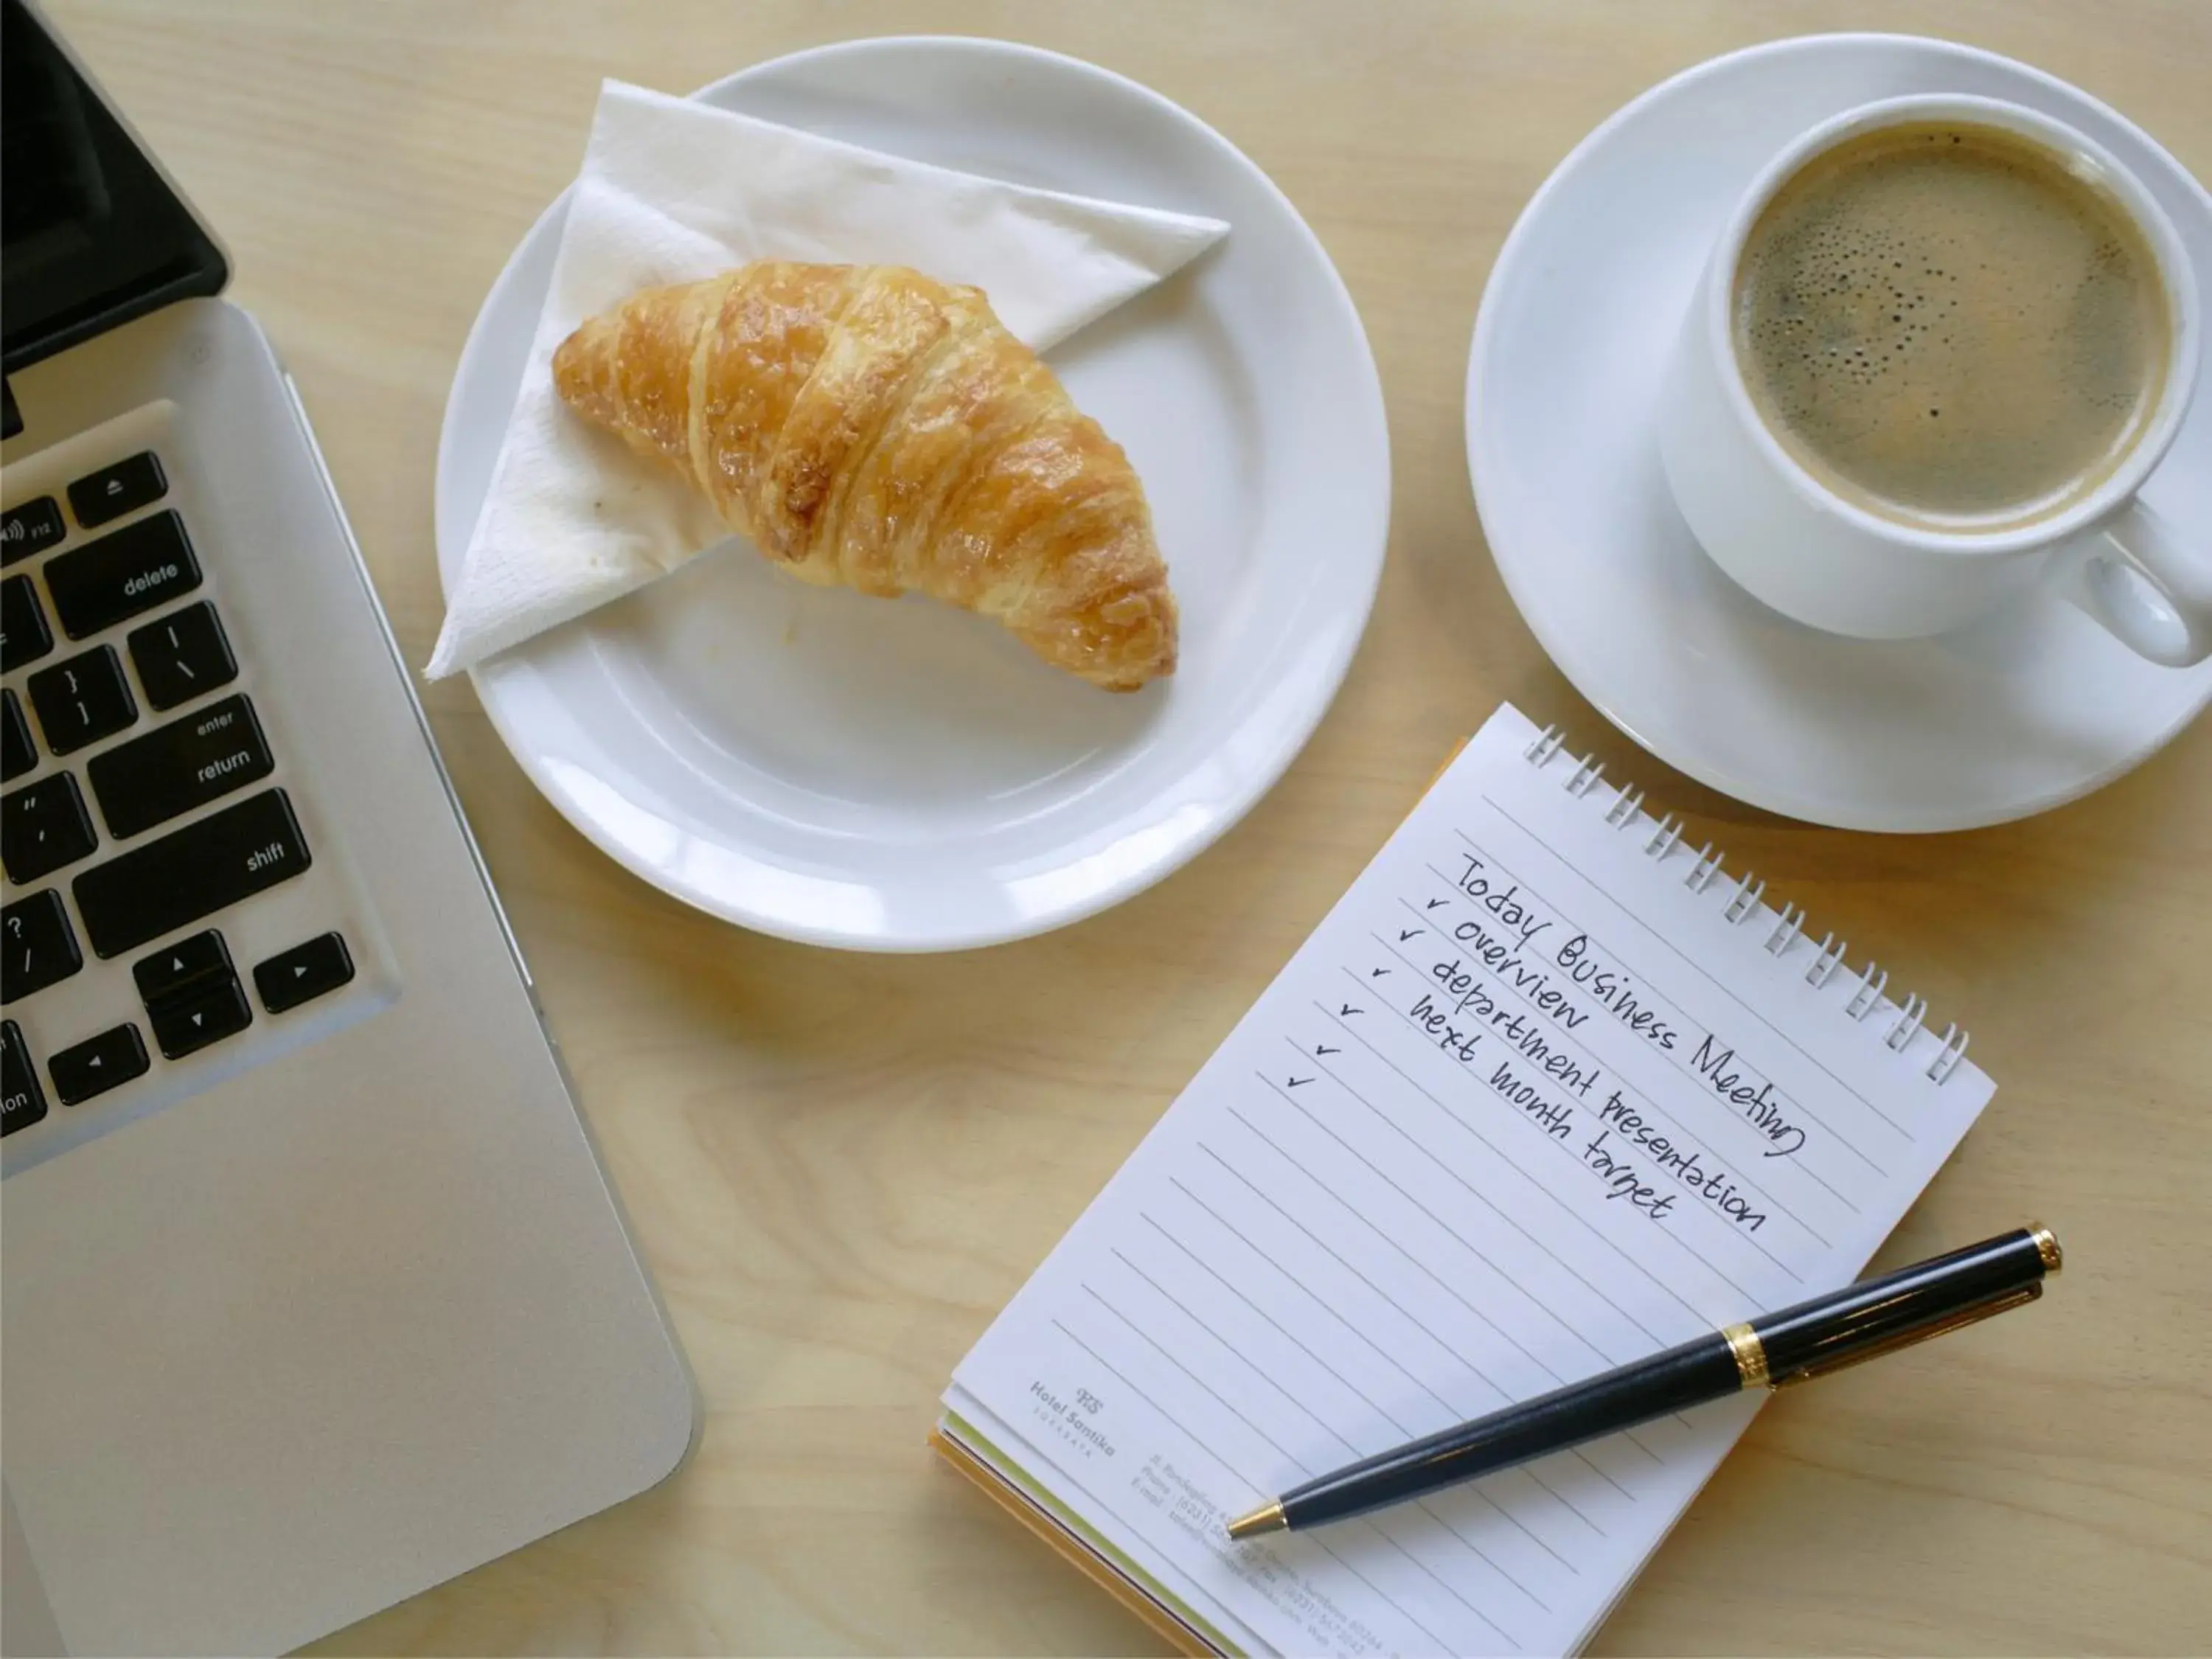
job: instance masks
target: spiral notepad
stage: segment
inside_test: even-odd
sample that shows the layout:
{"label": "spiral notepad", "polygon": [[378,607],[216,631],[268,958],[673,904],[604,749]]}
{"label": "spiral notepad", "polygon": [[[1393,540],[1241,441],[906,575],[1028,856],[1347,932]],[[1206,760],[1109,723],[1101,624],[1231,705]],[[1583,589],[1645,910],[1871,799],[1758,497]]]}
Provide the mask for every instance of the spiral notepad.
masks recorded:
{"label": "spiral notepad", "polygon": [[1727,1400],[1363,1519],[1231,1545],[1224,1520],[1325,1470],[1849,1280],[1859,1271],[1984,1106],[1994,1085],[1966,1057],[1966,1034],[1910,994],[1720,856],[1507,706],[1484,726],[958,1368],[945,1401],[939,1449],[1079,1565],[1190,1650],[1349,1654],[1571,1651],[1584,1642],[1751,1419],[1757,1397]]}

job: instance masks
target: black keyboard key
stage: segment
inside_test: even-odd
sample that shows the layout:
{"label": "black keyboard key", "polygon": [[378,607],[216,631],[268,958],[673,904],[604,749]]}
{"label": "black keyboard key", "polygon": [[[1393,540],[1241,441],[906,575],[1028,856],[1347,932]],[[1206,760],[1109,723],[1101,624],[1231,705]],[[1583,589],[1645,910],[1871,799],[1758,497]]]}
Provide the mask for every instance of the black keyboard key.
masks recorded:
{"label": "black keyboard key", "polygon": [[0,1024],[0,1137],[40,1121],[46,1115],[47,1108],[28,1050],[16,1022],[8,1020]]}
{"label": "black keyboard key", "polygon": [[167,603],[201,585],[201,574],[179,514],[173,509],[133,523],[49,561],[44,570],[61,627],[72,638],[81,638]]}
{"label": "black keyboard key", "polygon": [[29,575],[20,574],[0,580],[0,666],[10,671],[41,659],[53,647],[52,635]]}
{"label": "black keyboard key", "polygon": [[83,960],[58,890],[49,888],[0,908],[0,999],[11,1002],[33,994],[80,971]]}
{"label": "black keyboard key", "polygon": [[136,1025],[127,1022],[52,1054],[47,1066],[58,1097],[64,1106],[74,1106],[145,1073],[150,1066],[147,1051]]}
{"label": "black keyboard key", "polygon": [[149,702],[155,710],[165,710],[228,684],[237,677],[237,666],[211,603],[203,601],[131,632],[127,644]]}
{"label": "black keyboard key", "polygon": [[308,940],[257,965],[253,970],[254,981],[264,1007],[271,1014],[278,1014],[341,988],[354,979],[355,967],[342,936],[334,931]]}
{"label": "black keyboard key", "polygon": [[0,797],[0,860],[9,880],[23,885],[90,854],[96,844],[93,827],[72,775],[58,771]]}
{"label": "black keyboard key", "polygon": [[92,948],[103,959],[127,951],[303,872],[312,860],[285,793],[281,787],[262,793],[108,860],[76,877],[71,885]]}
{"label": "black keyboard key", "polygon": [[185,989],[148,1006],[148,1017],[162,1054],[169,1060],[179,1060],[213,1042],[246,1029],[252,1021],[251,1009],[237,976],[229,974],[196,981]]}
{"label": "black keyboard key", "polygon": [[14,690],[0,691],[0,781],[11,781],[35,768],[38,757],[27,722]]}
{"label": "black keyboard key", "polygon": [[66,531],[58,502],[49,495],[5,510],[0,520],[0,563],[10,564],[61,542]]}
{"label": "black keyboard key", "polygon": [[174,943],[133,964],[133,975],[141,1000],[151,1003],[167,996],[198,980],[211,975],[233,973],[232,961],[221,933],[211,928]]}
{"label": "black keyboard key", "polygon": [[80,525],[89,530],[159,498],[167,492],[167,480],[158,459],[151,451],[140,453],[73,482],[67,489],[70,507]]}
{"label": "black keyboard key", "polygon": [[65,755],[130,726],[137,718],[137,708],[113,646],[103,645],[42,670],[30,677],[26,686],[49,749],[57,756]]}
{"label": "black keyboard key", "polygon": [[93,757],[85,770],[112,836],[124,839],[265,777],[273,770],[273,761],[247,697],[236,696],[201,709]]}

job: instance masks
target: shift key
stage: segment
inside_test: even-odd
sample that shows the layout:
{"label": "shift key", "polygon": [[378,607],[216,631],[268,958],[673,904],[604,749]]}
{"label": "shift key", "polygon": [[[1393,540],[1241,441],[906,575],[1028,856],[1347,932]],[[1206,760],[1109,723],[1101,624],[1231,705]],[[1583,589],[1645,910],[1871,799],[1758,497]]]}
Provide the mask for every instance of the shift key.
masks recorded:
{"label": "shift key", "polygon": [[284,789],[267,790],[107,861],[76,878],[71,885],[89,943],[102,959],[121,954],[304,872],[312,860]]}

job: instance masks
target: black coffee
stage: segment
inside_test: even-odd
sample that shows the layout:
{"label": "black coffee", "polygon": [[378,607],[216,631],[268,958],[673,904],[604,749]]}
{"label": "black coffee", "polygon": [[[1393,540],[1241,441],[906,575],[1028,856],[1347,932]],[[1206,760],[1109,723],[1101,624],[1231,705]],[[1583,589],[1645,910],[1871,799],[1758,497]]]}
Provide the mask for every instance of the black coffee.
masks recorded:
{"label": "black coffee", "polygon": [[2171,327],[2157,266],[2142,232],[2118,201],[2044,148],[1999,128],[1963,124],[1910,124],[1862,135],[1818,157],[1784,185],[1752,228],[1733,289],[1736,354],[1759,414],[1788,449],[1826,485],[1888,517],[1948,529],[2003,529],[2063,511],[2105,477],[2136,441],[2161,396]]}

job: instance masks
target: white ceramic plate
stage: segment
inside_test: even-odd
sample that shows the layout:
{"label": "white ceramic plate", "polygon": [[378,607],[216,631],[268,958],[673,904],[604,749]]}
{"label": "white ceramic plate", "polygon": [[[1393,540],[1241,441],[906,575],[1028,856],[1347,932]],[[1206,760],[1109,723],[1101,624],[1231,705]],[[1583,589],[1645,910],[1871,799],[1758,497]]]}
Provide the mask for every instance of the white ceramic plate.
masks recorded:
{"label": "white ceramic plate", "polygon": [[[2203,284],[2212,272],[2212,197],[2138,129],[2085,94],[2033,69],[1978,50],[1906,36],[1844,35],[1793,40],[1712,60],[1648,91],[1583,141],[1531,201],[1499,255],[1483,299],[1468,373],[1467,437],[1474,495],[1493,556],[1522,615],[1562,672],[1618,726],[1666,762],[1735,798],[1795,817],[1843,827],[1896,831],[1963,829],[2035,813],[2088,792],[2143,761],[2212,702],[2212,664],[2179,672],[2144,663],[2054,592],[2043,592],[1970,629],[1929,641],[1868,642],[1824,634],[1787,620],[1743,593],[1704,556],[1674,509],[1658,462],[1651,414],[1661,372],[1713,239],[1756,171],[1791,138],[1831,115],[1871,100],[1923,92],[1984,94],[2032,106],[2081,129],[2133,167],[2175,220]],[[2212,535],[2212,396],[2203,395],[2143,497],[2178,521]]]}
{"label": "white ceramic plate", "polygon": [[[915,597],[892,602],[798,584],[736,546],[492,661],[472,676],[493,724],[537,786],[592,841],[642,878],[706,911],[779,936],[856,949],[916,951],[979,945],[1041,932],[1104,908],[1172,872],[1234,823],[1285,769],[1332,700],[1365,625],[1385,550],[1390,466],[1379,380],[1357,313],[1319,241],[1261,172],[1219,135],[1159,94],[1089,64],[1009,43],[932,37],[835,45],[754,66],[696,94],[705,102],[911,157],[1027,184],[1224,218],[1232,234],[1192,267],[1055,349],[1049,359],[1079,404],[1126,447],[1144,481],[1182,615],[1181,667],[1171,680],[1130,696],[1105,694],[1042,665],[991,623]],[[450,593],[489,477],[557,247],[565,196],[533,226],[493,287],[463,351],[441,432],[435,502],[441,575]]]}

